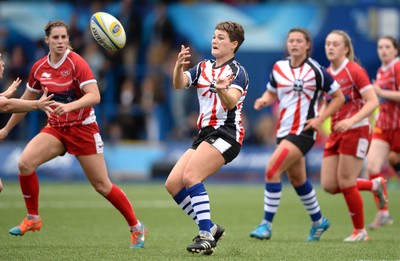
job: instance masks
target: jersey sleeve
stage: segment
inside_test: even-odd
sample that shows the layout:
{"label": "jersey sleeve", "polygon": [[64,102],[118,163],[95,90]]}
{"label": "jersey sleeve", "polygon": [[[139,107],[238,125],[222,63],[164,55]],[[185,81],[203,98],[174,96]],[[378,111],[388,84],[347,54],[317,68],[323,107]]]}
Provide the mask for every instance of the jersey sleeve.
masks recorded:
{"label": "jersey sleeve", "polygon": [[231,87],[235,88],[239,90],[243,93],[247,86],[248,86],[249,80],[248,74],[242,66],[240,66],[238,72],[237,72],[233,81],[231,85]]}
{"label": "jersey sleeve", "polygon": [[367,73],[360,65],[356,64],[356,66],[354,70],[352,72],[352,77],[353,77],[356,88],[358,88],[360,92],[364,91],[366,87],[369,87],[371,83],[369,77]]}
{"label": "jersey sleeve", "polygon": [[396,63],[394,67],[394,71],[395,83],[396,88],[400,89],[400,61]]}
{"label": "jersey sleeve", "polygon": [[189,83],[187,87],[197,86],[196,85],[198,80],[200,76],[201,70],[201,63],[206,62],[205,60],[198,63],[198,64],[192,67],[188,70],[184,72],[188,77],[189,79]]}
{"label": "jersey sleeve", "polygon": [[86,61],[81,57],[78,55],[77,54],[76,65],[76,72],[75,76],[79,83],[80,90],[81,89],[86,85],[90,83],[95,83],[97,82],[90,67]]}
{"label": "jersey sleeve", "polygon": [[35,78],[38,70],[39,64],[37,63],[35,63],[32,67],[29,74],[28,79],[28,81],[26,85],[27,89],[33,92],[37,92],[37,93],[41,92],[41,85],[39,80]]}
{"label": "jersey sleeve", "polygon": [[277,83],[274,76],[274,72],[278,65],[276,64],[275,64],[272,71],[269,76],[269,82],[267,84],[266,89],[271,91],[275,93],[277,92]]}
{"label": "jersey sleeve", "polygon": [[321,66],[322,77],[323,91],[330,95],[331,94],[337,91],[340,87],[340,86],[327,71],[324,67]]}

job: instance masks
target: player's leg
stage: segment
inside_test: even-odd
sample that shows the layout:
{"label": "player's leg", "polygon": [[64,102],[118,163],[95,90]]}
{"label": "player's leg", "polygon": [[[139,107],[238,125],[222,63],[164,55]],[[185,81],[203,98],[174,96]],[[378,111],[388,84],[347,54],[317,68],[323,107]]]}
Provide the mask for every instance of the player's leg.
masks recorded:
{"label": "player's leg", "polygon": [[287,173],[291,183],[309,215],[312,222],[310,229],[310,233],[307,239],[309,241],[318,241],[323,233],[329,228],[330,224],[327,218],[322,215],[318,201],[316,193],[311,183],[306,177],[306,169],[305,158],[303,157],[287,169]]}
{"label": "player's leg", "polygon": [[[191,200],[191,204],[195,212],[198,219],[199,235],[195,240],[195,242],[187,247],[187,251],[194,253],[212,253],[216,246],[216,242],[211,232],[212,223],[211,221],[210,200],[207,192],[202,182],[217,172],[225,163],[225,159],[222,154],[223,152],[216,148],[217,144],[213,145],[206,141],[203,141],[194,152],[187,163],[183,176],[183,181]],[[230,143],[226,143],[227,147]],[[221,142],[225,142],[223,139]]]}
{"label": "player's leg", "polygon": [[181,157],[176,163],[173,168],[169,174],[165,183],[165,187],[168,192],[173,198],[176,203],[180,206],[180,208],[198,224],[197,216],[191,205],[190,201],[190,197],[183,183],[183,174],[185,170],[187,164],[193,154],[196,151],[192,149],[188,149]]}
{"label": "player's leg", "polygon": [[76,156],[81,165],[83,170],[89,181],[97,192],[104,196],[124,217],[130,228],[131,236],[131,248],[141,248],[144,246],[145,238],[147,231],[144,225],[138,221],[131,204],[126,194],[116,185],[111,182],[109,179],[103,153],[90,155]]}
{"label": "player's leg", "polygon": [[362,167],[363,163],[363,159],[350,155],[340,154],[339,160],[338,171],[338,179],[339,185],[345,199],[352,221],[354,230],[352,235],[348,237],[344,240],[345,242],[364,241],[368,241],[369,238],[365,229],[364,224],[364,218],[363,201],[360,193],[357,186],[357,179]]}
{"label": "player's leg", "polygon": [[[187,164],[189,160],[195,151],[192,149],[188,149],[181,157],[177,162],[171,171],[165,183],[166,190],[170,193],[174,200],[181,209],[198,224],[197,216],[191,204],[191,199],[188,193],[186,188],[183,183],[183,174]],[[215,224],[211,220],[211,232],[216,242],[224,236],[225,230],[222,226]]]}
{"label": "player's leg", "polygon": [[284,139],[280,143],[270,158],[266,168],[265,175],[264,205],[264,215],[261,222],[254,230],[250,232],[250,237],[262,240],[265,239],[270,239],[272,235],[272,223],[279,206],[282,194],[281,174],[289,168],[293,164],[303,157],[302,152],[292,143]]}
{"label": "player's leg", "polygon": [[400,155],[397,153],[393,151],[390,151],[389,156],[388,154],[388,159],[389,163],[393,168],[399,177],[400,175]]}
{"label": "player's leg", "polygon": [[386,181],[382,174],[381,170],[389,155],[390,151],[390,144],[382,139],[372,139],[371,146],[368,153],[367,162],[367,168],[370,180],[371,184],[372,182],[371,188],[378,211],[374,220],[370,225],[369,223],[369,228],[376,229],[384,225],[393,223],[388,210],[388,202],[386,186]]}
{"label": "player's leg", "polygon": [[25,203],[27,209],[28,215],[19,225],[9,230],[9,233],[13,235],[23,235],[28,231],[33,231],[40,230],[42,224],[38,209],[39,195],[39,185],[38,178],[35,171],[37,167],[59,155],[65,153],[65,148],[59,140],[54,136],[47,133],[39,133],[29,142],[22,153],[18,163],[19,173],[19,180],[22,193],[24,197]]}

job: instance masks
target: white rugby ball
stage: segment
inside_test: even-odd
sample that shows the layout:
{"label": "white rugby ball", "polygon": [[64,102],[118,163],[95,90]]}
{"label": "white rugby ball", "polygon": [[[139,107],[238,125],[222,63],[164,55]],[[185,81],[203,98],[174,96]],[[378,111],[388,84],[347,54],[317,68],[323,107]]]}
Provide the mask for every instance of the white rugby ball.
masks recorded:
{"label": "white rugby ball", "polygon": [[125,46],[126,40],[126,34],[122,25],[115,17],[105,12],[98,12],[93,14],[91,18],[90,25],[91,32],[95,40],[103,47],[109,50],[116,51],[120,50]]}

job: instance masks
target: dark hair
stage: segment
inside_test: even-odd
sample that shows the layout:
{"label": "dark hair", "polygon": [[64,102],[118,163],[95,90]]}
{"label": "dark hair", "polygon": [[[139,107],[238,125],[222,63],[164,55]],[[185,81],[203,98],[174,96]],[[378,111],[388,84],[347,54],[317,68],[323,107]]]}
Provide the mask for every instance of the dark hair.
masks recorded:
{"label": "dark hair", "polygon": [[307,57],[310,57],[312,52],[312,47],[313,43],[312,42],[312,38],[310,33],[307,29],[303,28],[294,28],[290,29],[287,35],[288,38],[290,34],[294,32],[298,32],[303,34],[306,41],[307,42],[310,44],[310,48],[307,51]]}
{"label": "dark hair", "polygon": [[[67,32],[68,37],[69,35],[69,26],[64,21],[60,20],[52,20],[54,21],[50,21],[45,25],[44,29],[46,37],[48,37],[50,35],[51,31],[54,27],[65,27]],[[70,50],[74,50],[69,42],[68,47]]]}
{"label": "dark hair", "polygon": [[398,50],[399,50],[399,45],[397,40],[395,40],[397,39],[391,36],[387,35],[386,36],[382,36],[378,38],[378,41],[382,39],[386,39],[390,41],[395,49]]}
{"label": "dark hair", "polygon": [[49,21],[44,28],[45,34],[47,36],[49,36],[51,32],[51,30],[55,27],[65,27],[67,29],[67,33],[69,36],[69,26],[63,21],[59,20],[55,20],[53,21]]}
{"label": "dark hair", "polygon": [[231,42],[236,41],[239,43],[234,51],[235,54],[239,48],[244,41],[245,40],[244,33],[244,28],[239,24],[235,22],[227,21],[219,23],[218,23],[215,28],[216,29],[227,32],[230,40]]}

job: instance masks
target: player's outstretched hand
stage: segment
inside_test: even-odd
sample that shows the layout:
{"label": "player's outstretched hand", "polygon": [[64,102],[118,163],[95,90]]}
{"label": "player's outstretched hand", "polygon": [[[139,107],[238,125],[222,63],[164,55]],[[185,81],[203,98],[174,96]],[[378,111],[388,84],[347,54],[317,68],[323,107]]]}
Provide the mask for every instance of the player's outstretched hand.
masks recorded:
{"label": "player's outstretched hand", "polygon": [[53,110],[50,106],[54,104],[55,102],[51,100],[53,98],[54,94],[48,95],[48,90],[46,87],[45,89],[42,96],[41,97],[37,102],[37,108],[43,111],[49,116],[50,116],[50,113],[54,111]]}
{"label": "player's outstretched hand", "polygon": [[13,97],[16,93],[17,91],[17,87],[20,85],[21,81],[21,80],[18,76],[17,79],[13,81],[13,82],[7,89],[7,90],[1,93],[0,94],[2,96],[9,98]]}

